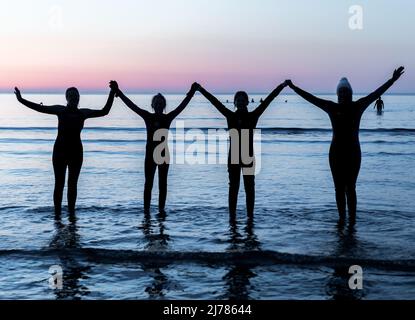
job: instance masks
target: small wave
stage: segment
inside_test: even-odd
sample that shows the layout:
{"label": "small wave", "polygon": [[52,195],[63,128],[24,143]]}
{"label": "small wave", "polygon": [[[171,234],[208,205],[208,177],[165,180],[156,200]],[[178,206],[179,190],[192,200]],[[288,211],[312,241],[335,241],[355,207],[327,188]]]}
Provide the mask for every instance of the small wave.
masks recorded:
{"label": "small wave", "polygon": [[415,154],[412,152],[377,152],[379,153],[374,153],[373,156],[377,155],[386,156],[412,156]]}
{"label": "small wave", "polygon": [[378,269],[415,272],[415,260],[411,259],[407,260],[384,260],[357,258],[352,258],[321,256],[316,256],[284,253],[273,251],[239,251],[217,252],[203,252],[199,251],[191,252],[167,251],[147,251],[119,250],[91,248],[67,248],[65,249],[18,250],[0,250],[0,257],[6,257],[29,258],[65,256],[66,257],[81,258],[102,263],[118,263],[122,262],[141,263],[159,263],[163,264],[180,263],[195,263],[223,265],[227,265],[231,264],[257,266],[264,265],[290,265],[307,266],[342,267],[356,265]]}
{"label": "small wave", "polygon": [[[260,128],[262,132],[274,133],[296,134],[319,133],[329,133],[333,132],[331,128],[298,128],[294,127],[290,128],[278,127],[268,127],[266,128]],[[359,130],[362,133],[385,133],[394,134],[407,135],[415,133],[415,128],[381,128],[369,129],[363,128]]]}
{"label": "small wave", "polygon": [[[147,129],[144,127],[92,127],[86,127],[85,126],[84,131],[131,131],[133,132],[144,131]],[[57,127],[35,127],[31,126],[33,127],[0,127],[0,131],[57,131]]]}
{"label": "small wave", "polygon": [[[276,212],[281,215],[285,216],[290,215],[303,217],[311,214],[317,212],[323,215],[327,215],[338,214],[335,205],[331,205],[312,207],[292,207],[281,205],[277,208],[273,208],[257,206],[256,211],[259,217],[262,215],[269,215]],[[141,201],[134,200],[121,204],[116,204],[108,206],[90,205],[77,204],[77,212],[82,213],[90,213],[107,215],[111,213],[116,214],[143,214],[143,205]],[[179,205],[170,205],[167,212],[170,215],[175,216],[183,214],[187,215],[190,212],[210,212],[217,215],[217,211],[227,213],[229,207],[221,205],[199,205],[184,203]],[[358,209],[361,216],[371,215],[384,216],[393,216],[407,218],[415,217],[413,211],[390,210],[377,208],[375,209],[366,207]],[[54,206],[30,206],[16,205],[14,206],[8,206],[0,207],[0,211],[17,210],[23,210],[28,213],[41,213],[54,212]],[[63,207],[66,211],[66,206]]]}
{"label": "small wave", "polygon": [[392,128],[386,129],[381,128],[377,129],[361,129],[360,131],[366,132],[364,131],[377,132],[389,132],[406,134],[410,134],[415,133],[415,129],[411,128]]}
{"label": "small wave", "polygon": [[25,131],[42,130],[47,130],[45,131],[53,130],[57,130],[57,127],[0,127],[0,131]]}
{"label": "small wave", "polygon": [[[122,144],[129,143],[136,143],[145,142],[148,140],[144,139],[140,139],[138,138],[136,139],[82,139],[83,144],[84,143],[124,143]],[[21,139],[17,138],[8,138],[6,139],[0,139],[0,143],[50,143],[54,143],[56,139],[55,138],[51,139],[28,138]]]}
{"label": "small wave", "polygon": [[17,210],[21,210],[26,209],[28,208],[23,206],[19,206],[15,205],[17,206],[6,206],[0,207],[0,212],[3,211]]}
{"label": "small wave", "polygon": [[[295,134],[303,134],[315,132],[318,133],[331,133],[333,129],[329,128],[311,128],[289,127],[265,127],[263,128],[257,128],[261,130],[261,131],[270,133],[274,132],[278,133]],[[415,128],[376,128],[372,129],[362,128],[359,132],[376,133],[389,133],[405,135],[411,134],[415,134]],[[146,131],[146,127],[85,127],[84,131],[110,131],[139,132]],[[0,127],[0,131],[57,131],[57,127]],[[204,131],[211,130],[225,129],[227,128],[211,127],[185,127],[184,130],[200,130]],[[171,131],[176,131],[173,125]]]}
{"label": "small wave", "polygon": [[365,141],[365,144],[374,144],[391,145],[397,145],[406,144],[404,145],[410,144],[414,144],[415,142],[415,141],[393,141],[379,140],[376,140],[372,141]]}

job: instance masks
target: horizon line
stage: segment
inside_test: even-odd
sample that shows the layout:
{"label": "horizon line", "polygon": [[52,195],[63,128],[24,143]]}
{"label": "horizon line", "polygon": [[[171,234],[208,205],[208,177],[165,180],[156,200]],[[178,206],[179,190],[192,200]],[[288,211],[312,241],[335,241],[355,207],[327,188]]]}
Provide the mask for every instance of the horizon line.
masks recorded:
{"label": "horizon line", "polygon": [[[39,89],[30,89],[23,92],[25,94],[51,94],[56,95],[65,93],[66,89],[45,89],[47,90]],[[81,90],[83,89],[79,90],[81,94],[92,95],[97,94],[108,94],[110,90],[92,89]],[[135,89],[127,90],[129,89],[123,91],[129,94],[135,94],[152,95],[157,94],[158,90],[151,91],[139,90]],[[415,95],[415,92],[391,92],[385,93],[381,96],[390,95]],[[177,95],[186,94],[186,91],[167,91],[162,94],[169,95]],[[327,92],[311,91],[310,93],[317,95],[335,95],[337,92]],[[233,95],[236,91],[231,92],[229,91],[216,91],[212,90],[213,93],[223,95]],[[271,91],[262,92],[256,91],[258,92],[248,92],[248,94],[253,95],[268,95]],[[0,94],[14,94],[13,90],[8,90],[0,89]],[[357,92],[353,95],[366,95],[372,92]],[[298,95],[294,92],[289,92],[285,93],[283,92],[280,94],[291,95]]]}

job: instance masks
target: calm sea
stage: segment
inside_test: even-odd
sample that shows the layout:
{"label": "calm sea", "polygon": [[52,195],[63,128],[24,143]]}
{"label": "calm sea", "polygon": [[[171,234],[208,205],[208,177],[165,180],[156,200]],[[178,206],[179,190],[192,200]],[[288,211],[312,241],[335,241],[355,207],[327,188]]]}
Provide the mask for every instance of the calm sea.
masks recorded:
{"label": "calm sea", "polygon": [[[18,104],[13,95],[0,94],[0,299],[241,299],[415,299],[415,95],[384,95],[385,112],[381,117],[371,108],[363,115],[361,135],[363,159],[358,185],[358,217],[356,228],[338,228],[333,187],[328,162],[328,152],[331,136],[329,119],[323,112],[293,95],[280,95],[264,114],[259,124],[261,131],[261,169],[256,179],[256,208],[254,221],[247,221],[245,214],[245,196],[241,185],[237,222],[229,221],[227,210],[227,172],[225,164],[173,164],[170,169],[167,214],[161,217],[154,206],[150,217],[143,214],[143,168],[146,134],[143,121],[118,100],[108,117],[87,121],[82,135],[84,144],[84,166],[80,177],[76,217],[69,217],[65,213],[60,221],[54,219],[52,197],[54,180],[51,158],[57,123],[56,117],[37,113]],[[222,116],[200,96],[196,96],[179,118],[186,132],[195,128],[201,137],[211,128],[225,128],[226,124]],[[350,291],[348,268],[357,264],[363,268],[363,290]],[[51,265],[63,269],[63,289],[51,289],[48,283]],[[106,100],[106,95],[82,95],[80,107],[101,108]],[[46,104],[64,103],[64,95],[33,95],[24,97]],[[149,109],[151,95],[130,95],[138,106]],[[196,143],[189,135],[176,138],[184,143],[172,151],[182,152]],[[183,95],[167,95],[168,111],[178,105]],[[263,95],[251,95],[253,109]],[[198,141],[198,147],[205,146],[207,154],[210,141]],[[232,100],[232,95],[219,95],[221,101]],[[156,182],[153,195],[154,205],[158,195]],[[334,101],[336,96],[323,96]]]}

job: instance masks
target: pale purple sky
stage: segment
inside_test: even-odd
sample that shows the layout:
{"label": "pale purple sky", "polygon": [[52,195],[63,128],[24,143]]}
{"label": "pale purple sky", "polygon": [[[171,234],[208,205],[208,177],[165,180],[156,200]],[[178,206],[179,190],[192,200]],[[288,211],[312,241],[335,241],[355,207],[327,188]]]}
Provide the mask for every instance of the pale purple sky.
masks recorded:
{"label": "pale purple sky", "polygon": [[[413,39],[415,2],[403,0],[332,1],[238,0],[107,0],[37,1],[4,1],[0,13],[0,90],[7,90],[16,85],[29,90],[53,90],[74,86],[87,90],[105,89],[109,79],[117,79],[123,87],[141,92],[183,92],[195,80],[218,92],[230,92],[240,89],[256,92],[267,91],[288,77],[312,92],[334,92],[340,77],[348,77],[356,92],[367,92],[378,86],[390,76],[394,68],[403,65],[407,68],[406,74],[391,92],[415,92],[415,43]],[[363,9],[363,30],[349,29],[349,7],[360,4]]]}

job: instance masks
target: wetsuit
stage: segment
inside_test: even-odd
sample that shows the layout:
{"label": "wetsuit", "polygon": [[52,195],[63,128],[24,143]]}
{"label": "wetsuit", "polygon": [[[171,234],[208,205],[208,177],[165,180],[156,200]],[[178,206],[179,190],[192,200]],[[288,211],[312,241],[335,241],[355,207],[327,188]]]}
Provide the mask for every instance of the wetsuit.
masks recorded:
{"label": "wetsuit", "polygon": [[343,218],[346,213],[346,200],[350,217],[355,219],[356,213],[357,200],[356,193],[356,182],[359,174],[361,163],[361,151],[359,139],[359,131],[361,118],[365,110],[387,90],[396,80],[391,79],[374,92],[367,96],[356,101],[351,101],[347,103],[338,103],[318,98],[293,85],[291,86],[294,91],[306,100],[320,108],[328,114],[331,121],[333,132],[332,140],[329,155],[329,161],[334,183],[336,194],[336,201],[340,217]]}
{"label": "wetsuit", "polygon": [[52,106],[46,106],[34,103],[19,97],[19,102],[34,110],[43,113],[52,114],[58,116],[58,134],[54,146],[52,159],[53,163],[55,178],[54,199],[55,213],[59,214],[61,211],[61,206],[65,182],[66,170],[68,167],[68,209],[72,214],[75,210],[75,206],[77,195],[77,184],[83,161],[83,148],[81,138],[81,133],[86,119],[100,117],[107,115],[112,107],[115,93],[111,90],[106,104],[103,109],[99,110],[85,109],[79,109],[76,107],[62,106],[58,105]]}
{"label": "wetsuit", "polygon": [[[228,158],[229,192],[228,204],[230,213],[233,214],[236,212],[237,200],[240,184],[240,177],[242,172],[246,197],[246,209],[249,215],[253,215],[255,200],[255,162],[253,145],[254,131],[260,116],[259,112],[256,110],[252,112],[242,111],[230,112],[225,115],[227,122],[230,131],[230,146]],[[244,138],[244,131],[247,136],[247,138]]]}
{"label": "wetsuit", "polygon": [[384,108],[384,102],[381,100],[377,100],[375,104],[375,108],[377,109],[377,113],[378,115],[382,115]]}
{"label": "wetsuit", "polygon": [[[144,198],[144,209],[147,213],[150,209],[152,190],[156,169],[158,169],[159,181],[159,211],[164,212],[167,194],[167,181],[170,159],[168,144],[168,131],[172,122],[184,109],[188,104],[196,91],[191,90],[179,106],[174,110],[167,114],[159,113],[151,113],[137,106],[120,91],[117,94],[129,108],[135,112],[143,118],[145,122],[147,131],[147,137],[145,163],[145,175]],[[155,159],[155,152],[157,155],[157,150],[161,150],[160,159]],[[156,135],[161,132],[160,139],[155,139],[155,133]]]}
{"label": "wetsuit", "polygon": [[58,134],[53,151],[53,164],[55,177],[54,203],[56,212],[61,210],[62,195],[65,183],[66,168],[68,168],[68,205],[69,211],[74,211],[77,194],[77,184],[83,161],[83,147],[81,139],[81,132],[84,126],[85,116],[78,108],[65,108],[67,109],[58,114]]}
{"label": "wetsuit", "polygon": [[[167,180],[170,160],[170,156],[167,141],[167,133],[174,118],[172,114],[155,114],[143,110],[142,116],[145,122],[147,131],[146,156],[145,157],[145,175],[144,198],[144,207],[147,212],[150,208],[153,183],[156,170],[158,168],[159,188],[159,210],[163,211],[165,208],[167,193]],[[164,163],[159,163],[162,161],[156,161],[154,158],[154,150],[161,144],[163,144],[161,157],[165,159]],[[161,129],[166,130],[166,135],[161,136],[161,141],[154,141],[154,134]]]}
{"label": "wetsuit", "polygon": [[[228,198],[229,212],[232,215],[236,214],[237,200],[240,184],[240,177],[242,172],[245,186],[247,215],[252,216],[254,212],[255,198],[255,160],[253,146],[254,134],[259,118],[270,104],[278,95],[285,86],[279,85],[252,113],[245,110],[238,110],[234,112],[225,107],[219,100],[202,88],[198,90],[211,102],[226,119],[230,136],[230,146],[228,160],[229,188],[229,196]],[[245,142],[248,138],[248,143]]]}

